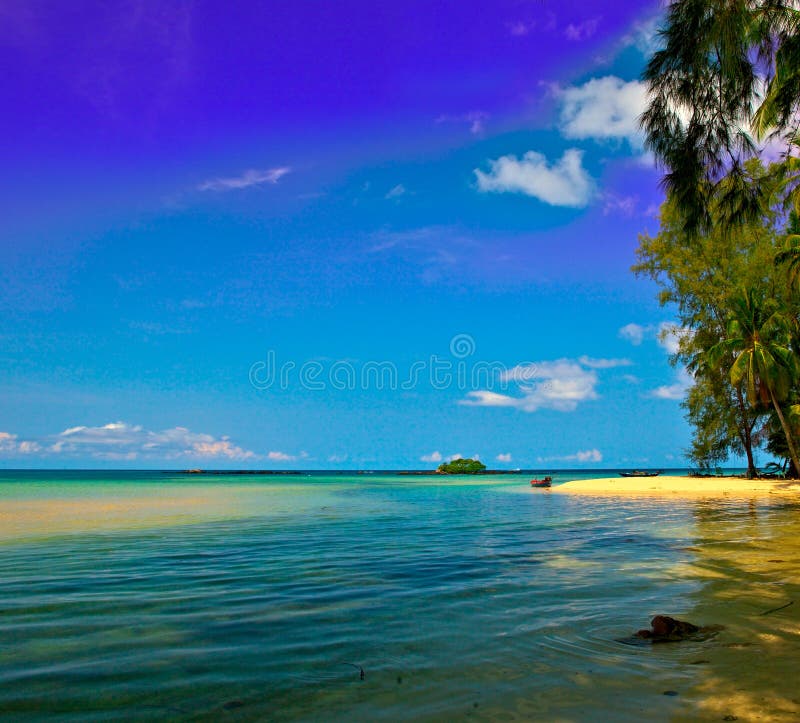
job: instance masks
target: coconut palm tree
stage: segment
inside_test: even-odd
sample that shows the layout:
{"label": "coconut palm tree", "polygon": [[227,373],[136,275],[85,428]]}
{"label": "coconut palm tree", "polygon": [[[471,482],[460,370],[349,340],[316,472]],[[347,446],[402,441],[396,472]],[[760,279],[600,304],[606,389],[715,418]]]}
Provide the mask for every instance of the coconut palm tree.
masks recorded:
{"label": "coconut palm tree", "polygon": [[733,357],[730,373],[731,383],[736,387],[744,387],[749,403],[753,406],[772,404],[782,428],[794,468],[800,472],[800,462],[793,432],[781,407],[781,402],[785,402],[798,375],[798,364],[795,354],[788,346],[790,337],[788,325],[775,301],[764,297],[752,289],[745,289],[732,300],[726,338],[708,351],[710,363],[721,364],[726,357]]}

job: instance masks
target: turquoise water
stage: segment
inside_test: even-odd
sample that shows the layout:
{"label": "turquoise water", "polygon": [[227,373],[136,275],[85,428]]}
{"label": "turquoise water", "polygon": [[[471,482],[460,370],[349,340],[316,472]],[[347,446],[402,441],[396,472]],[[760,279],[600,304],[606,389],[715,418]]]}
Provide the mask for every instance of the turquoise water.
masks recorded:
{"label": "turquoise water", "polygon": [[[768,581],[743,603],[732,593],[758,573],[733,565],[720,546],[741,562],[740,551],[757,540],[769,556],[777,529],[796,540],[798,510],[785,504],[594,500],[530,489],[527,476],[464,478],[369,476],[202,478],[151,473],[38,473],[0,473],[0,629],[0,711],[14,719],[105,720],[119,719],[234,720],[583,720],[600,717],[621,720],[694,718],[728,682],[724,658],[748,633],[736,624],[795,591],[797,567],[777,571],[781,590]],[[669,645],[631,645],[627,638],[658,612],[730,628],[716,639]],[[800,559],[783,546],[781,553],[792,566]],[[788,620],[792,608],[761,621]],[[713,674],[718,681],[710,692],[701,683]]]}

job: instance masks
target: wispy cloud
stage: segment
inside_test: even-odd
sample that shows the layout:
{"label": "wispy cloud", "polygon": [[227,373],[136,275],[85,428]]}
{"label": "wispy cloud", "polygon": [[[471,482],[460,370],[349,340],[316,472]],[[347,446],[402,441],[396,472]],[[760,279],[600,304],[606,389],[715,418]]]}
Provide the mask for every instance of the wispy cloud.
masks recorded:
{"label": "wispy cloud", "polygon": [[692,331],[672,322],[659,322],[661,323],[643,325],[635,323],[629,323],[619,329],[618,335],[635,346],[640,346],[645,339],[655,340],[668,354],[677,354],[681,341],[691,335]]}
{"label": "wispy cloud", "polygon": [[[635,346],[639,346],[646,340],[655,341],[669,356],[679,353],[681,342],[693,333],[691,329],[684,328],[673,322],[662,322],[645,325],[631,323],[624,326],[619,330],[619,336],[625,339]],[[676,381],[671,384],[659,386],[645,394],[654,398],[669,400],[681,400],[685,398],[687,390],[691,387],[694,382],[692,375],[682,366],[676,373]],[[637,384],[641,381],[635,377],[631,377],[625,380]]]}
{"label": "wispy cloud", "polygon": [[298,454],[291,454],[280,451],[271,451],[267,453],[266,458],[271,461],[280,462],[289,462],[307,459],[309,455],[305,452],[301,452]]}
{"label": "wispy cloud", "polygon": [[234,460],[243,460],[255,458],[255,453],[234,444],[227,436],[217,437],[207,434],[193,432],[184,427],[176,427],[159,431],[150,431],[139,425],[131,425],[124,422],[117,422],[95,427],[78,426],[67,429],[52,438],[45,452],[62,455],[84,455],[98,459],[115,460],[127,460],[157,458],[171,459],[178,458],[212,458]]}
{"label": "wispy cloud", "polygon": [[681,342],[685,339],[690,339],[693,333],[690,329],[683,328],[677,324],[668,322],[663,322],[658,326],[657,337],[659,345],[670,354],[676,354],[679,350]]}
{"label": "wispy cloud", "polygon": [[693,378],[684,368],[678,372],[676,381],[670,385],[660,386],[650,392],[650,396],[660,399],[669,400],[680,400],[684,399],[688,390],[694,382]]}
{"label": "wispy cloud", "polygon": [[[421,456],[420,461],[427,463],[439,463],[443,461],[450,462],[454,460],[464,458],[463,454],[459,453],[456,453],[448,455],[444,455],[438,451],[435,451],[431,453]],[[471,458],[476,460],[480,459],[480,455],[474,454]]]}
{"label": "wispy cloud", "polygon": [[610,192],[604,194],[603,215],[617,215],[629,218],[636,213],[638,201],[638,197],[634,195],[620,195]]}
{"label": "wispy cloud", "polygon": [[7,456],[12,456],[34,454],[41,451],[41,446],[37,442],[30,440],[20,440],[18,435],[5,432],[0,432],[0,455]]}
{"label": "wispy cloud", "polygon": [[635,323],[629,323],[619,329],[618,334],[620,337],[628,341],[635,346],[639,346],[643,342],[646,333],[649,328]]}
{"label": "wispy cloud", "polygon": [[397,184],[387,192],[384,199],[397,199],[407,194],[407,190],[403,184]]}
{"label": "wispy cloud", "polygon": [[291,171],[288,166],[262,170],[249,169],[238,176],[209,179],[199,184],[196,188],[201,191],[219,191],[240,190],[264,184],[276,184],[280,179]]}
{"label": "wispy cloud", "polygon": [[662,19],[660,15],[656,15],[634,23],[630,31],[622,37],[621,41],[622,47],[634,47],[647,58],[662,47],[662,42],[658,32],[659,23]]}
{"label": "wispy cloud", "polygon": [[470,133],[474,135],[480,135],[485,129],[485,122],[489,119],[489,114],[482,111],[471,111],[466,113],[457,115],[443,114],[436,118],[436,124],[447,123],[467,123]]}
{"label": "wispy cloud", "polygon": [[512,457],[511,453],[501,453],[496,456],[496,459],[498,462],[507,463],[512,461]]}
{"label": "wispy cloud", "polygon": [[598,379],[596,371],[583,365],[577,361],[565,359],[516,366],[503,373],[500,380],[504,382],[513,381],[518,384],[519,396],[515,396],[484,390],[468,392],[466,399],[462,399],[459,403],[465,406],[498,407],[514,408],[527,412],[533,412],[543,408],[565,412],[574,411],[581,403],[599,398],[596,390]]}
{"label": "wispy cloud", "polygon": [[629,366],[634,365],[631,360],[624,358],[593,358],[583,355],[578,360],[580,364],[586,367],[597,369],[606,369]]}
{"label": "wispy cloud", "polygon": [[424,455],[420,457],[420,461],[428,463],[436,463],[441,462],[443,458],[442,454],[438,450],[431,453]]}
{"label": "wispy cloud", "polygon": [[537,462],[577,462],[581,463],[594,462],[602,462],[603,456],[600,450],[593,448],[592,449],[582,450],[572,454],[556,456],[541,457],[537,458]]}
{"label": "wispy cloud", "polygon": [[570,207],[584,207],[589,203],[595,193],[595,183],[582,164],[583,151],[573,148],[565,151],[561,158],[551,166],[544,155],[534,151],[529,151],[519,158],[513,155],[508,155],[489,161],[490,170],[486,173],[480,169],[474,169],[478,187],[481,192],[504,192],[521,193],[538,199],[550,205]]}
{"label": "wispy cloud", "polygon": [[398,230],[383,229],[370,235],[370,245],[365,249],[366,253],[384,255],[412,263],[420,268],[420,278],[425,283],[436,283],[457,273],[461,280],[464,268],[474,261],[483,248],[481,243],[457,228],[445,226],[429,226],[410,229]]}
{"label": "wispy cloud", "polygon": [[582,41],[587,39],[594,35],[599,25],[601,18],[597,17],[596,18],[588,19],[578,23],[569,23],[564,30],[564,35],[568,40],[575,41]]}

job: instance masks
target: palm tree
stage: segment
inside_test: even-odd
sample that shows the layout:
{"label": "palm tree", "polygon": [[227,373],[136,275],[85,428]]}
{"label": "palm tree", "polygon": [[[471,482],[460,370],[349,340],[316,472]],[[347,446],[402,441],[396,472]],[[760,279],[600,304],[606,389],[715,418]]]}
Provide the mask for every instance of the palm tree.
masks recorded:
{"label": "palm tree", "polygon": [[791,461],[796,471],[800,472],[800,464],[793,432],[787,421],[780,404],[789,396],[792,384],[798,378],[798,366],[796,356],[788,345],[790,336],[787,323],[774,300],[765,298],[752,289],[745,289],[732,300],[730,318],[726,338],[708,351],[710,363],[721,364],[726,357],[733,357],[730,373],[731,384],[738,388],[744,387],[748,400],[752,406],[772,404],[786,439]]}
{"label": "palm tree", "polygon": [[789,279],[791,286],[797,288],[800,284],[800,218],[794,209],[790,215],[787,230],[787,234],[784,241],[784,249],[777,254],[774,261],[776,266],[786,266]]}
{"label": "palm tree", "polygon": [[800,14],[789,0],[673,0],[669,6],[666,23],[660,33],[663,47],[652,55],[644,74],[650,94],[649,104],[641,119],[647,146],[667,169],[662,184],[678,200],[685,214],[687,230],[694,232],[712,227],[710,204],[720,180],[729,179],[722,200],[727,222],[735,223],[759,217],[767,190],[744,182],[744,162],[759,152],[750,130],[762,138],[770,133],[785,134],[790,144],[796,135],[795,114],[800,103]]}

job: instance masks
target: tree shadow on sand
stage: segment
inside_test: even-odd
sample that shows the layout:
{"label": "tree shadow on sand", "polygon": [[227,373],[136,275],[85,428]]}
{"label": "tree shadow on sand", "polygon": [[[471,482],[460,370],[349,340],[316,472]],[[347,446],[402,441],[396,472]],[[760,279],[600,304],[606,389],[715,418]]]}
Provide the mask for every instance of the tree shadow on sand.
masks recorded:
{"label": "tree shadow on sand", "polygon": [[692,709],[686,720],[796,720],[800,714],[800,695],[796,687],[797,663],[800,658],[800,505],[795,503],[702,501],[696,504],[695,514],[697,539],[686,551],[692,554],[677,573],[703,583],[686,618],[698,624],[716,624],[724,626],[720,634],[706,644],[703,655],[687,654],[684,664],[693,666],[695,684],[683,694],[684,702]]}

